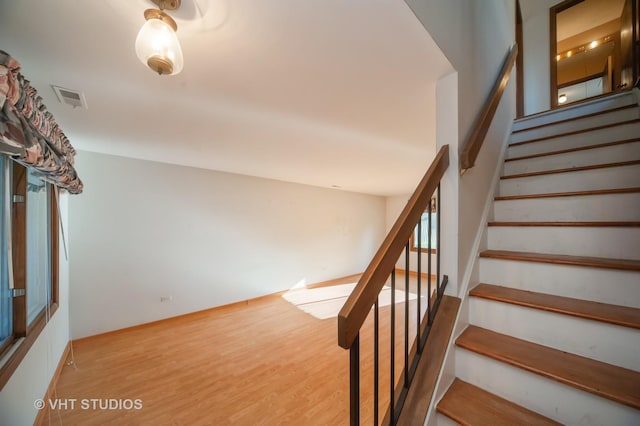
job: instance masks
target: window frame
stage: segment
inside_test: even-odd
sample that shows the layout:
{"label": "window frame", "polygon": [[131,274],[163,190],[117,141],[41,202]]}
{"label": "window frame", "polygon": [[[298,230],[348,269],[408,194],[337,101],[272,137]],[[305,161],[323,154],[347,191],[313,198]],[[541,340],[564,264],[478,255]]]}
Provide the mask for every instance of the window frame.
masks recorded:
{"label": "window frame", "polygon": [[[438,214],[437,207],[437,201],[436,197],[432,197],[429,204],[423,213],[421,214],[420,221],[422,220],[423,215],[428,214],[431,209],[431,214]],[[415,242],[415,236],[418,224],[416,226],[411,234],[409,243],[409,247],[411,252],[418,252]],[[429,249],[428,247],[421,247],[420,250],[421,253],[432,254],[436,254],[438,247]],[[437,231],[437,217],[435,218],[432,217],[432,221],[436,222],[436,233]],[[424,233],[429,231],[424,229],[420,232]],[[437,242],[437,236],[436,239]]]}
{"label": "window frame", "polygon": [[[11,235],[12,244],[14,289],[25,289],[25,295],[13,297],[13,336],[8,339],[0,350],[0,360],[9,352],[13,351],[0,367],[0,390],[3,388],[22,361],[46,325],[57,311],[59,304],[59,241],[58,188],[50,183],[45,183],[50,190],[48,219],[49,223],[50,287],[51,295],[48,303],[29,325],[27,319],[27,285],[26,281],[27,261],[27,220],[26,216],[27,206],[27,168],[15,162],[8,161],[12,168],[12,189],[11,194],[7,194],[8,199],[1,201],[11,203],[12,221]],[[14,203],[14,195],[24,196],[24,201]],[[0,156],[3,162],[5,156]]]}

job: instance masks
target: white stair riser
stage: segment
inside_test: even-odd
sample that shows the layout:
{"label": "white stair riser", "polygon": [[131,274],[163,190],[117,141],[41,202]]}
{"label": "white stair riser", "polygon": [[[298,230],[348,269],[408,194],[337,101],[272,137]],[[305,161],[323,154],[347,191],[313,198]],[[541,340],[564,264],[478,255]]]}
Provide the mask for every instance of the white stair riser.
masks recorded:
{"label": "white stair riser", "polygon": [[481,282],[543,293],[624,306],[640,308],[640,272],[587,267],[485,258],[480,258],[479,267],[479,276]]}
{"label": "white stair riser", "polygon": [[616,126],[592,131],[565,136],[560,136],[544,140],[527,143],[520,145],[512,145],[508,147],[507,158],[512,158],[535,154],[545,153],[553,151],[589,146],[596,144],[625,140],[635,137],[640,134],[640,122],[621,124]]}
{"label": "white stair riser", "polygon": [[460,348],[456,348],[455,355],[457,377],[526,408],[564,424],[576,425],[581,424],[610,426],[640,424],[640,411],[558,382]]}
{"label": "white stair riser", "polygon": [[550,227],[528,226],[489,226],[488,231],[488,249],[499,250],[526,251],[541,253],[558,254],[568,254],[576,256],[585,256],[627,259],[640,259],[640,227]]}
{"label": "white stair riser", "polygon": [[499,221],[640,221],[640,192],[635,193],[559,197],[512,200],[502,200],[494,202],[494,220]]}
{"label": "white stair riser", "polygon": [[567,122],[562,122],[555,124],[529,130],[519,132],[511,134],[510,142],[513,143],[544,137],[576,131],[594,128],[605,125],[627,121],[640,118],[640,108],[636,107],[634,108],[627,108],[620,110],[612,111]]}
{"label": "white stair riser", "polygon": [[640,160],[640,139],[636,142],[592,149],[527,159],[511,161],[505,161],[503,175],[507,175],[551,170],[593,165],[628,161],[633,160]]}
{"label": "white stair riser", "polygon": [[[640,371],[640,330],[552,312],[474,297],[470,297],[468,318],[471,324],[515,337],[617,366]],[[456,347],[454,353],[456,377],[564,424],[624,425],[640,423],[640,411],[493,359]],[[526,129],[512,134],[506,159],[626,140],[640,136],[640,122],[627,122],[640,119],[640,108],[627,108],[562,122],[586,114],[638,104],[636,93],[629,92],[537,115],[514,123],[513,131]],[[479,258],[478,273],[481,282],[561,296],[640,308],[640,272],[543,263]],[[640,228],[596,227],[496,227],[488,227],[486,241],[489,249],[616,258],[640,259]],[[629,193],[494,201],[493,211],[494,221],[640,221],[640,193]],[[640,187],[640,165],[632,165],[499,180],[498,195],[509,196]],[[595,148],[537,158],[505,162],[503,176],[636,160],[640,160],[640,141],[604,148]],[[615,124],[606,128],[562,136],[555,135]],[[546,137],[550,138],[520,145],[516,143]],[[552,125],[527,130],[548,123]]]}
{"label": "white stair riser", "polygon": [[431,416],[435,418],[434,422],[429,421],[428,426],[458,426],[459,424],[443,414],[437,413],[436,416]]}
{"label": "white stair riser", "polygon": [[470,323],[480,327],[553,348],[625,368],[640,371],[640,330],[605,323],[511,304],[474,297],[470,297]]}
{"label": "white stair riser", "polygon": [[544,175],[500,180],[499,191],[500,196],[522,195],[529,194],[541,194],[557,192],[566,192],[640,187],[640,164],[635,165],[603,168],[583,171],[569,172],[558,174]]}
{"label": "white stair riser", "polygon": [[600,111],[613,109],[638,103],[631,91],[617,96],[613,96],[555,110],[530,117],[516,120],[513,127],[514,131],[559,121],[565,120]]}

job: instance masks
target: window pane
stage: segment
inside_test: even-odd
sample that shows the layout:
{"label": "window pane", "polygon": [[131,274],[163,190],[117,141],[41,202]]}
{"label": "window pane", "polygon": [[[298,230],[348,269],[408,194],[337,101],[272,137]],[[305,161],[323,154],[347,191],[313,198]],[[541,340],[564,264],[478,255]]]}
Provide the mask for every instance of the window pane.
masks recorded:
{"label": "window pane", "polygon": [[27,320],[29,325],[47,305],[51,298],[50,255],[50,213],[49,186],[29,169],[27,184],[27,235],[27,273],[26,277],[27,287]]}
{"label": "window pane", "polygon": [[0,263],[0,346],[11,336],[13,331],[12,322],[12,300],[9,287],[9,255],[8,250],[10,233],[6,226],[11,206],[10,201],[10,190],[7,192],[7,183],[10,183],[10,167],[8,161],[3,154],[0,158],[0,256],[1,254]]}
{"label": "window pane", "polygon": [[[429,235],[428,231],[429,227],[429,220],[428,213],[423,213],[421,217],[421,238],[420,245],[421,249],[427,249],[428,247]],[[431,249],[437,249],[437,213],[431,213]],[[413,242],[414,248],[418,248],[418,232],[417,225],[414,231],[414,235]]]}

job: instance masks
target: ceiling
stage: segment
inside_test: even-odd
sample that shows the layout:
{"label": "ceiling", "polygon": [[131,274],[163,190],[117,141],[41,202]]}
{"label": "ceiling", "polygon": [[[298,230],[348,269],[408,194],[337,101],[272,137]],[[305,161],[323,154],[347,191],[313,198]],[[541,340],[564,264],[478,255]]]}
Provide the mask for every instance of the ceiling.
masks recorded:
{"label": "ceiling", "polygon": [[[602,74],[606,75],[607,69],[608,57],[614,54],[615,44],[611,41],[598,46],[573,55],[557,62],[557,82],[558,86],[592,77],[598,74]],[[562,88],[558,90],[564,91]]]}
{"label": "ceiling", "polygon": [[[178,76],[157,76],[139,62],[134,51],[135,38],[144,21],[143,10],[154,5],[148,0],[19,0],[0,0],[0,47],[22,62],[22,72],[37,90],[76,149],[204,168],[378,195],[404,194],[412,191],[435,154],[435,81],[454,70],[403,0],[331,0],[313,1],[285,0],[186,0],[175,14],[186,66]],[[58,102],[51,85],[84,92],[89,109],[73,108]]]}
{"label": "ceiling", "polygon": [[620,18],[624,5],[625,0],[585,0],[580,3],[565,10],[557,14],[557,41],[561,41],[613,20]]}

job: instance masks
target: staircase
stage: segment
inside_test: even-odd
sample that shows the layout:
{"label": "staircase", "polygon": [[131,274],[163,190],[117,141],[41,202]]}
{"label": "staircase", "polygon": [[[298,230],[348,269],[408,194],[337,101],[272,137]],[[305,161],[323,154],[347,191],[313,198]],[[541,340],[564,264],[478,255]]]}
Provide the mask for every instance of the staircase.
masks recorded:
{"label": "staircase", "polygon": [[455,379],[437,406],[436,424],[496,425],[501,424],[557,424],[640,425],[640,109],[636,90],[524,118],[515,122],[493,208],[493,217],[486,229],[487,250],[481,252],[478,259],[480,283],[468,293],[469,325],[455,340]]}

